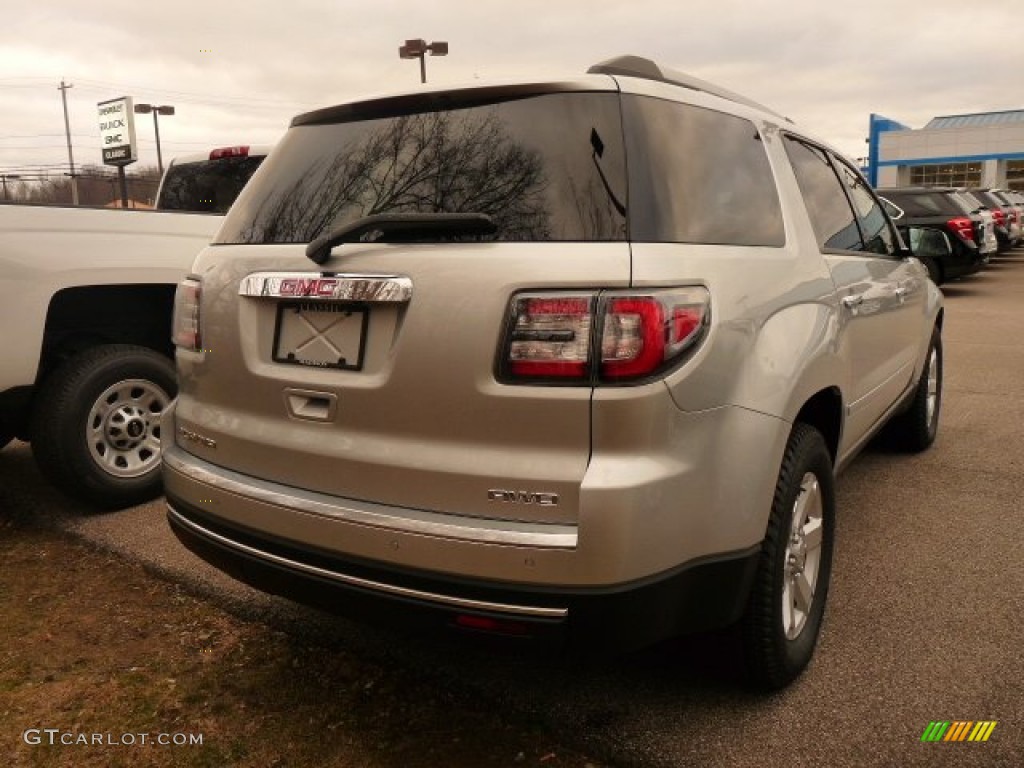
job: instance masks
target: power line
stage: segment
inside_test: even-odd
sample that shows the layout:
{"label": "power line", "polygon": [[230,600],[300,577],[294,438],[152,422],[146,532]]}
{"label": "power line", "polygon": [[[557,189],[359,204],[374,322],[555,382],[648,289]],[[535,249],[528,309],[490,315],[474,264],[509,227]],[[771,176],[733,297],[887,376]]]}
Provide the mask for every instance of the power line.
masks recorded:
{"label": "power line", "polygon": [[[267,107],[276,106],[288,106],[313,107],[315,103],[290,100],[266,99],[255,99],[245,96],[218,95],[154,88],[147,86],[79,78],[78,82],[80,89],[93,91],[110,89],[121,90],[132,90],[146,93],[170,95],[177,98],[189,98],[209,103],[239,105],[244,104]],[[0,78],[0,87],[19,88],[33,88],[38,86],[33,83],[12,83],[11,80],[31,80],[45,86],[50,81],[46,78]]]}
{"label": "power line", "polygon": [[[65,144],[56,145],[52,144],[8,145],[0,144],[0,151],[19,149],[44,149],[65,148]],[[210,142],[198,142],[172,141],[162,140],[160,144],[165,145],[198,146],[205,147],[210,146]],[[97,144],[89,144],[81,142],[72,143],[75,148],[84,148],[97,149],[102,148]],[[137,144],[155,145],[155,140],[146,138],[136,138]],[[81,138],[95,139],[97,137],[85,135]]]}
{"label": "power line", "polygon": [[[57,134],[36,134],[16,135],[0,136],[0,140],[34,138],[45,138],[64,137],[63,133]],[[161,144],[178,144],[202,146],[206,146],[209,142],[180,141],[170,140],[162,140]],[[95,139],[97,134],[71,134],[73,138],[86,139]],[[137,141],[143,143],[155,143],[155,139],[150,139],[143,137],[138,137]],[[15,147],[0,145],[0,150],[6,149]],[[45,145],[33,145],[27,148],[40,147]]]}
{"label": "power line", "polygon": [[[0,140],[5,139],[36,138],[43,137],[62,137],[66,134],[60,133],[54,133],[52,134],[34,134],[10,135],[0,136]],[[80,134],[72,134],[73,137],[86,138],[92,138],[92,135]]]}
{"label": "power line", "polygon": [[131,90],[146,93],[168,95],[172,97],[187,101],[191,99],[194,103],[204,103],[234,105],[248,105],[262,108],[296,106],[307,108],[315,105],[311,102],[304,102],[288,100],[260,99],[254,99],[250,97],[204,94],[164,89],[158,89],[146,86],[121,83],[114,83],[80,78],[78,82],[85,89],[94,91],[104,89]]}

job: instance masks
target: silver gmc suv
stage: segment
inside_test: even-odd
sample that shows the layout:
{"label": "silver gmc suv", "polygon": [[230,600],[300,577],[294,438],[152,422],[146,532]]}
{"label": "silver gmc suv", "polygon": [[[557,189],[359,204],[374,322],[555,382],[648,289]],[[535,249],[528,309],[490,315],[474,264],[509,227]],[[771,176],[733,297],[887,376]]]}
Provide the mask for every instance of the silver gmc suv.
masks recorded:
{"label": "silver gmc suv", "polygon": [[220,568],[257,587],[332,610],[581,648],[631,648],[684,632],[737,625],[752,682],[780,688],[800,673],[812,656],[826,603],[835,527],[834,476],[883,425],[910,450],[923,450],[935,439],[941,395],[942,295],[903,245],[872,191],[851,163],[780,116],[748,99],[634,56],[595,64],[583,78],[423,91],[345,104],[298,116],[231,209],[221,230],[178,289],[174,327],[181,392],[163,418],[165,484],[170,525],[185,545]]}

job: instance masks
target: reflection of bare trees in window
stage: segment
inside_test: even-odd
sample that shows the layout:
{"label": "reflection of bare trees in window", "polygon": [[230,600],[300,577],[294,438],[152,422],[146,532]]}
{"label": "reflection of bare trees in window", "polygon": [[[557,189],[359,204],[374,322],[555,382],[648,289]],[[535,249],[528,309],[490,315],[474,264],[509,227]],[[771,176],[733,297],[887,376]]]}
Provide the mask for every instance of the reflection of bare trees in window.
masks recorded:
{"label": "reflection of bare trees in window", "polygon": [[591,179],[582,190],[575,180],[571,176],[568,180],[574,210],[582,231],[586,233],[589,240],[614,240],[623,238],[624,223],[624,215],[616,205],[617,199],[613,197],[610,190],[599,181]]}
{"label": "reflection of bare trees in window", "polygon": [[292,185],[276,190],[262,204],[241,239],[250,242],[306,242],[327,231],[332,225],[379,213],[479,212],[492,216],[503,240],[548,239],[550,227],[543,194],[547,184],[540,155],[513,141],[494,110],[483,113],[475,111],[413,114],[392,119],[337,154],[329,165],[309,167]]}

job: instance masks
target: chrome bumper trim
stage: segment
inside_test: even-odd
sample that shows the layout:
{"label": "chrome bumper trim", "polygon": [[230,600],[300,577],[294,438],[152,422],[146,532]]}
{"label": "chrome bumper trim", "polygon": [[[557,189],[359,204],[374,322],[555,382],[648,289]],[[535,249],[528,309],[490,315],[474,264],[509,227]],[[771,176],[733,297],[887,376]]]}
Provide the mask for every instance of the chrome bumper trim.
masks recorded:
{"label": "chrome bumper trim", "polygon": [[293,560],[246,545],[223,536],[193,522],[182,515],[171,504],[167,503],[169,513],[177,523],[200,535],[229,548],[271,563],[347,585],[380,592],[403,598],[413,599],[466,610],[485,611],[538,618],[559,619],[567,617],[569,609],[517,605],[467,599],[441,594],[412,589],[344,574]]}
{"label": "chrome bumper trim", "polygon": [[573,525],[531,523],[464,516],[401,508],[337,498],[326,494],[283,486],[216,466],[190,455],[187,462],[181,458],[181,449],[175,446],[163,450],[162,460],[168,468],[192,480],[235,495],[299,513],[316,515],[332,520],[410,534],[477,543],[517,546],[541,549],[572,550],[578,545],[578,529]]}

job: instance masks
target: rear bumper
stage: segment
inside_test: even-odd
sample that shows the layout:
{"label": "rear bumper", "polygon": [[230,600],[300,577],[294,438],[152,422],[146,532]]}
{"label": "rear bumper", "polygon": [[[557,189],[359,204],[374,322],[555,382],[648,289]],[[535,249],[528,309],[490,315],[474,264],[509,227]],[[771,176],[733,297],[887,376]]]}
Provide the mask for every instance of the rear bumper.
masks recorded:
{"label": "rear bumper", "polygon": [[187,548],[219,569],[256,588],[326,610],[396,626],[439,631],[459,630],[487,634],[547,647],[603,652],[621,651],[641,647],[681,633],[723,627],[737,621],[745,607],[760,548],[704,559],[640,581],[603,587],[569,588],[501,583],[442,575],[349,557],[230,524],[169,494],[167,519],[173,531]]}
{"label": "rear bumper", "polygon": [[954,243],[954,251],[949,257],[939,261],[946,279],[952,279],[973,274],[984,268],[989,263],[989,254],[982,252],[979,248],[968,246],[957,239],[954,233],[949,233],[950,240]]}

